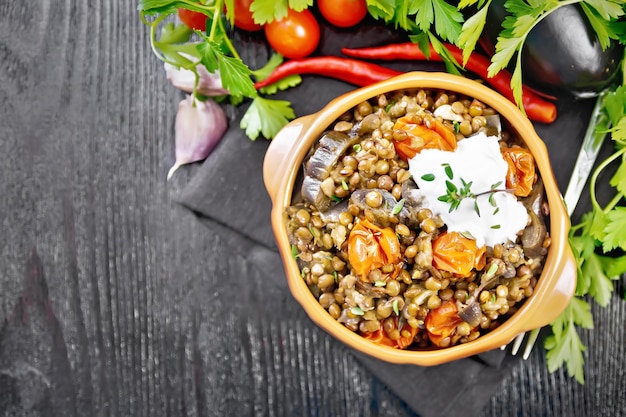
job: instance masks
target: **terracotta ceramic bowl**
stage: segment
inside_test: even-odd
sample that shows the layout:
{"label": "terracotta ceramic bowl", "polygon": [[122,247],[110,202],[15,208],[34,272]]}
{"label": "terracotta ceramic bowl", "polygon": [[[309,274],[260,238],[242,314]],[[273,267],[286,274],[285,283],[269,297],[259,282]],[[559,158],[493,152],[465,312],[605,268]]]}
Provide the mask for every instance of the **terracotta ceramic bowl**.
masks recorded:
{"label": "terracotta ceramic bowl", "polygon": [[[264,181],[273,204],[271,219],[274,233],[283,261],[289,286],[293,295],[314,322],[330,334],[351,347],[382,360],[394,363],[428,366],[440,364],[494,349],[511,342],[518,334],[549,324],[563,311],[573,297],[576,281],[576,268],[574,258],[567,239],[570,223],[552,171],[545,145],[537,135],[531,123],[515,105],[486,86],[462,77],[441,73],[413,72],[345,94],[333,100],[317,113],[298,118],[287,125],[273,140],[266,154],[264,162]],[[373,343],[334,320],[315,298],[302,278],[297,264],[292,255],[284,214],[285,208],[291,204],[294,185],[308,151],[319,137],[340,115],[362,102],[383,93],[410,88],[431,88],[455,91],[477,99],[494,108],[518,133],[533,154],[544,184],[550,210],[549,225],[551,242],[543,270],[533,293],[514,314],[495,329],[470,342],[436,350],[401,350]]]}

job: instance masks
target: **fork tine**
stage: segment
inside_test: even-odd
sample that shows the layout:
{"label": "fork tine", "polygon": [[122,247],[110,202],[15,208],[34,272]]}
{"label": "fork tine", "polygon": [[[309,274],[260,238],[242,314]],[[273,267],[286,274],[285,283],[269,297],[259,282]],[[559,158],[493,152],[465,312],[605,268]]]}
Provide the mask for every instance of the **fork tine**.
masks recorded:
{"label": "fork tine", "polygon": [[531,353],[534,345],[536,341],[539,334],[540,329],[535,329],[531,331],[525,347],[525,349],[523,353],[523,360],[527,360]]}
{"label": "fork tine", "polygon": [[517,354],[522,343],[524,338],[525,333],[521,333],[515,338],[512,349],[512,355],[516,355]]}

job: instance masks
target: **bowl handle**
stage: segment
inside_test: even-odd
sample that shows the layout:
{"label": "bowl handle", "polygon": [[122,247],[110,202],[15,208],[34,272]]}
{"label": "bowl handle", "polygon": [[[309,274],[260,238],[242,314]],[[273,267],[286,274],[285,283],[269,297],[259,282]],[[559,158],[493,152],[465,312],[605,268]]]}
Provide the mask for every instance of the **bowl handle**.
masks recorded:
{"label": "bowl handle", "polygon": [[295,150],[302,137],[314,120],[314,115],[309,115],[300,117],[291,121],[280,130],[272,140],[266,152],[263,163],[263,175],[265,186],[273,203],[278,193],[285,176],[289,171],[289,165]]}
{"label": "bowl handle", "polygon": [[566,244],[561,254],[562,262],[557,262],[558,267],[554,273],[559,277],[552,292],[544,295],[543,300],[540,300],[528,321],[529,330],[545,326],[553,322],[567,307],[571,300],[574,294],[577,283],[577,266],[571,248]]}

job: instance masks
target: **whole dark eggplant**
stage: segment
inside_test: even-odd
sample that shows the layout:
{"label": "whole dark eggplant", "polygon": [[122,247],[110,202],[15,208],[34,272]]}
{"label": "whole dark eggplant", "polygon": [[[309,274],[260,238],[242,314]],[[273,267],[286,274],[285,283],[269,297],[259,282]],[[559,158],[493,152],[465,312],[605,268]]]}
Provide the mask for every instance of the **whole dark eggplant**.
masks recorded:
{"label": "whole dark eggplant", "polygon": [[[602,50],[599,40],[581,8],[577,5],[567,5],[553,12],[536,25],[529,34],[522,50],[522,75],[525,83],[539,90],[552,94],[564,90],[579,98],[595,96],[609,85],[617,77],[624,52],[623,46],[614,41],[606,50]],[[509,13],[504,7],[505,0],[493,0],[489,8],[485,27],[480,44],[490,55],[494,52],[497,38],[502,29],[501,23]]]}

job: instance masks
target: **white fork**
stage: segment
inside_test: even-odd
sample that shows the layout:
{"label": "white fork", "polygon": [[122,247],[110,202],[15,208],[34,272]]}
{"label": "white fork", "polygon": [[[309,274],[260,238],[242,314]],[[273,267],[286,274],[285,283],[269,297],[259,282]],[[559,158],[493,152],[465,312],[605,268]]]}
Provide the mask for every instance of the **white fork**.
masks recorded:
{"label": "white fork", "polygon": [[[601,111],[604,98],[608,92],[605,89],[598,97],[590,118],[589,124],[574,167],[572,173],[569,183],[563,198],[568,214],[571,216],[578,203],[583,189],[592,171],[593,166],[601,148],[607,133],[601,132],[596,132],[596,125],[608,124],[608,118],[606,114]],[[525,361],[529,357],[539,334],[540,329],[535,329],[530,332],[522,357]],[[518,353],[524,339],[525,333],[521,333],[514,339],[511,352],[514,356]],[[506,348],[505,344],[502,349]]]}

